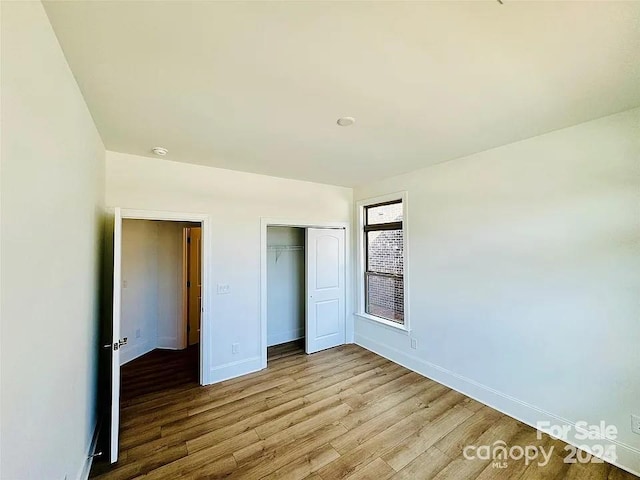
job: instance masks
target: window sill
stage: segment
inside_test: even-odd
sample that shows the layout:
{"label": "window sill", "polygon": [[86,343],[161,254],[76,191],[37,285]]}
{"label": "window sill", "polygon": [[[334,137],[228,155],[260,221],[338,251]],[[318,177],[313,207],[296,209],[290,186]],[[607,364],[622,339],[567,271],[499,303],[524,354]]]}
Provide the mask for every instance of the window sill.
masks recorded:
{"label": "window sill", "polygon": [[381,325],[402,334],[408,335],[411,331],[405,325],[401,325],[391,321],[365,313],[355,313],[356,316],[360,318],[376,324]]}

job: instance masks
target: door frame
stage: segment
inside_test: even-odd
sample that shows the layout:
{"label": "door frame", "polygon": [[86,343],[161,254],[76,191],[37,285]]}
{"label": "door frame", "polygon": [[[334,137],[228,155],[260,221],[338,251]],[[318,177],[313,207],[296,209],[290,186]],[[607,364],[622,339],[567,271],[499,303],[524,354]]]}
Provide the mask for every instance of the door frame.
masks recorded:
{"label": "door frame", "polygon": [[260,340],[261,368],[263,369],[267,367],[267,270],[267,227],[274,227],[322,228],[345,229],[345,235],[345,339],[346,343],[353,343],[353,315],[349,315],[352,303],[351,273],[352,267],[350,262],[351,254],[351,235],[349,222],[320,222],[293,220],[277,218],[262,217],[260,228],[260,253],[261,257],[260,276]]}
{"label": "door frame", "polygon": [[212,257],[211,242],[212,230],[210,216],[206,214],[168,211],[161,211],[121,208],[121,219],[189,222],[200,223],[202,230],[202,271],[202,300],[201,323],[199,350],[199,379],[200,385],[206,385],[210,383],[209,367],[210,363],[212,320],[212,311],[209,300]]}

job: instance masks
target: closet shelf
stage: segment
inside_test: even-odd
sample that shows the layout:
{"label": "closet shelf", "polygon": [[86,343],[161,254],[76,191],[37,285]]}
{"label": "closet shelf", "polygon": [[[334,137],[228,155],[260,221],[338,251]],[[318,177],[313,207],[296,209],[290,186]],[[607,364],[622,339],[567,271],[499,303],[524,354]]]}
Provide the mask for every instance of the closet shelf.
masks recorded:
{"label": "closet shelf", "polygon": [[283,252],[304,251],[304,246],[281,245],[271,245],[267,246],[267,250],[275,252],[276,256],[275,260],[277,264],[280,257]]}

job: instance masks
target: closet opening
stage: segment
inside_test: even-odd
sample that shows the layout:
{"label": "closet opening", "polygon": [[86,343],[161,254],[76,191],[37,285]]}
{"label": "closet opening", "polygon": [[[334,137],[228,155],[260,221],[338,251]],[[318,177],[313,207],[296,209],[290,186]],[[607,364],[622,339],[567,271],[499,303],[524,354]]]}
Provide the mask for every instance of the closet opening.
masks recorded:
{"label": "closet opening", "polygon": [[300,227],[282,226],[267,226],[267,361],[291,355],[304,354],[305,348],[305,229]]}
{"label": "closet opening", "polygon": [[261,360],[262,368],[267,368],[269,357],[302,353],[309,355],[344,344],[346,340],[346,303],[347,225],[343,223],[312,224],[261,218],[261,266],[260,273],[261,309],[260,318]]}

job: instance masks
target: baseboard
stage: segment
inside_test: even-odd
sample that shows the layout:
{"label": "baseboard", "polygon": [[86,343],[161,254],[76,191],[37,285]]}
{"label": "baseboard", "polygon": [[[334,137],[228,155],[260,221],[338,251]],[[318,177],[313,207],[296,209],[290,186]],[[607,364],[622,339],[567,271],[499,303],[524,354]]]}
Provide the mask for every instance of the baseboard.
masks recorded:
{"label": "baseboard", "polygon": [[[536,429],[538,421],[548,421],[552,425],[566,425],[570,427],[572,432],[580,431],[574,422],[503,393],[437,365],[426,361],[389,346],[380,343],[370,338],[356,333],[355,338],[356,344],[426,377],[457,391]],[[606,439],[606,444],[612,444],[616,446],[617,460],[608,462],[636,476],[640,476],[640,450],[631,445],[612,439]],[[602,439],[588,440],[578,440],[570,438],[563,438],[562,440],[591,454],[598,457],[590,446],[602,444]]]}
{"label": "baseboard", "polygon": [[264,367],[262,367],[261,357],[258,356],[229,363],[211,368],[209,371],[209,378],[206,384],[211,384],[216,383],[260,370]]}
{"label": "baseboard", "polygon": [[267,342],[267,346],[271,346],[278,345],[300,339],[305,337],[305,329],[303,328],[276,334],[268,335]]}
{"label": "baseboard", "polygon": [[90,444],[82,465],[76,478],[78,480],[88,480],[93,461],[93,455],[95,452],[98,440],[99,432],[99,421],[94,426]]}
{"label": "baseboard", "polygon": [[137,344],[131,344],[123,348],[121,348],[120,352],[121,360],[120,364],[121,366],[151,351],[155,349],[155,345],[152,344],[148,341]]}
{"label": "baseboard", "polygon": [[174,350],[181,350],[177,337],[159,337],[157,341],[157,349]]}

